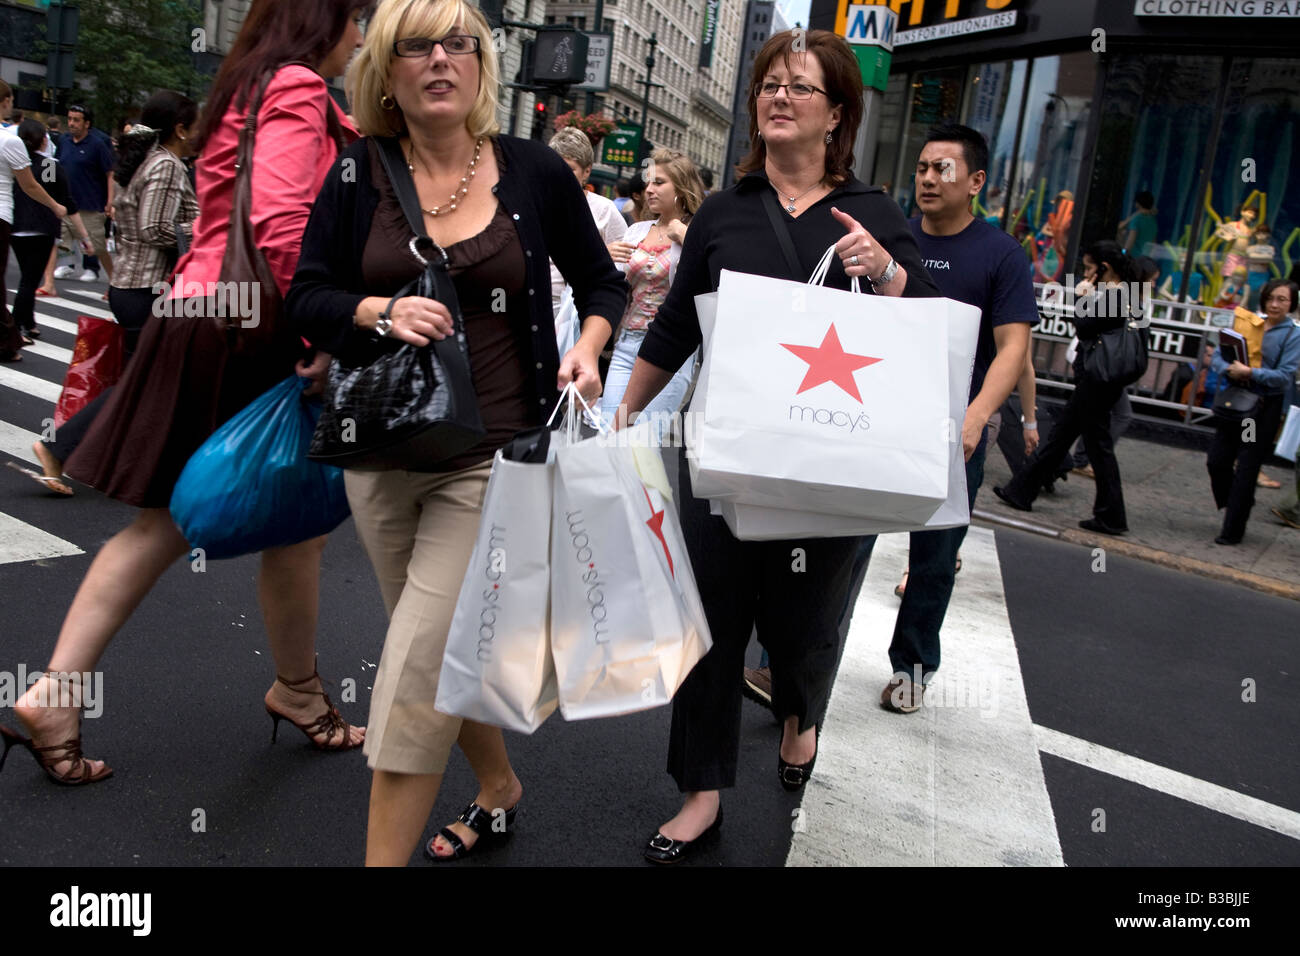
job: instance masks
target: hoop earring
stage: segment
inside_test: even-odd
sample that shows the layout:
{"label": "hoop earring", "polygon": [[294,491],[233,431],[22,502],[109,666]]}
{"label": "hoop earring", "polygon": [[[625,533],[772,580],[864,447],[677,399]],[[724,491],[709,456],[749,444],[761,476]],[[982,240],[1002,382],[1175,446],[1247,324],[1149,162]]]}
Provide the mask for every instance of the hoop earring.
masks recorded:
{"label": "hoop earring", "polygon": [[832,134],[829,130],[825,137],[825,141],[826,145],[830,145],[833,141]]}
{"label": "hoop earring", "polygon": [[386,110],[392,110],[395,105],[395,100],[389,94],[385,94],[380,97],[379,103],[381,107]]}

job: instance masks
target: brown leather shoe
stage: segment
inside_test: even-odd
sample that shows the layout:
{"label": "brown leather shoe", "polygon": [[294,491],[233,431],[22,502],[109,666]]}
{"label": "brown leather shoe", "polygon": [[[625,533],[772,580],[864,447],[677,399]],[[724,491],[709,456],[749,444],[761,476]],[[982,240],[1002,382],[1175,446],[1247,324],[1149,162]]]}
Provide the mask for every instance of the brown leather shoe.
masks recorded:
{"label": "brown leather shoe", "polygon": [[925,685],[916,683],[905,677],[895,677],[890,680],[882,692],[881,697],[881,707],[898,713],[909,714],[921,709]]}
{"label": "brown leather shoe", "polygon": [[772,699],[772,685],[770,668],[760,668],[756,669],[745,667],[743,674],[745,695],[755,702],[770,707]]}

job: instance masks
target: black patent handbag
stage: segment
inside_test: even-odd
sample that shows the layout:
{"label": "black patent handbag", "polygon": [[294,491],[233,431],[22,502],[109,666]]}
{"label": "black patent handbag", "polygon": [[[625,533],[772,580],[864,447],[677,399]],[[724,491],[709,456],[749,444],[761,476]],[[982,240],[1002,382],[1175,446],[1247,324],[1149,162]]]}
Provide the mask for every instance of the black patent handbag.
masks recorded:
{"label": "black patent handbag", "polygon": [[409,249],[425,264],[422,274],[399,291],[388,304],[389,313],[399,298],[413,295],[437,300],[447,306],[454,322],[454,334],[421,347],[373,334],[363,344],[331,362],[324,394],[324,408],[307,456],[313,460],[356,470],[386,470],[433,471],[441,463],[475,446],[485,435],[471,374],[464,323],[445,251],[427,236],[410,175],[395,138],[378,139],[381,160],[414,233]]}

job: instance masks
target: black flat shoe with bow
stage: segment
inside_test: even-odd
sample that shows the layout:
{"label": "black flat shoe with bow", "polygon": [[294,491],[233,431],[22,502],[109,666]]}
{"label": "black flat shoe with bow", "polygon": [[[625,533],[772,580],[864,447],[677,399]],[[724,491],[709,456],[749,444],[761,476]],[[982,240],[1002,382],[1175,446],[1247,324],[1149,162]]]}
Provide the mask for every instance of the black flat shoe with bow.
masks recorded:
{"label": "black flat shoe with bow", "polygon": [[665,864],[677,863],[684,859],[698,848],[711,842],[718,837],[723,820],[723,810],[719,803],[717,815],[713,823],[700,834],[696,839],[688,841],[674,840],[658,833],[649,841],[644,852],[645,859],[650,862]]}
{"label": "black flat shoe with bow", "polygon": [[783,787],[790,792],[796,792],[801,790],[811,776],[819,750],[820,732],[820,724],[815,729],[817,745],[817,750],[811,760],[801,765],[796,765],[788,763],[778,755],[778,776]]}

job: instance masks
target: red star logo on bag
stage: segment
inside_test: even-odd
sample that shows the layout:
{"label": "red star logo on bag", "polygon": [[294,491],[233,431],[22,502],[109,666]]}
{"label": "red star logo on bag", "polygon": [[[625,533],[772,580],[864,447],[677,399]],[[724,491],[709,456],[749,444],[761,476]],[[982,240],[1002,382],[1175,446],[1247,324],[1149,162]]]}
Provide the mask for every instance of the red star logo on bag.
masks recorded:
{"label": "red star logo on bag", "polygon": [[861,396],[853,376],[854,371],[875,364],[883,359],[845,352],[842,347],[833,322],[819,347],[779,343],[785,348],[810,365],[796,393],[801,393],[826,382],[833,382],[858,402],[862,402]]}
{"label": "red star logo on bag", "polygon": [[665,514],[663,510],[656,511],[645,487],[642,488],[651,511],[651,518],[645,522],[655,536],[659,539],[669,565],[670,573],[675,579],[675,572],[673,562],[662,529]]}

